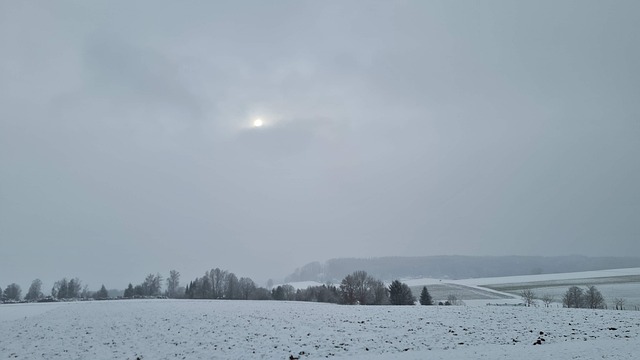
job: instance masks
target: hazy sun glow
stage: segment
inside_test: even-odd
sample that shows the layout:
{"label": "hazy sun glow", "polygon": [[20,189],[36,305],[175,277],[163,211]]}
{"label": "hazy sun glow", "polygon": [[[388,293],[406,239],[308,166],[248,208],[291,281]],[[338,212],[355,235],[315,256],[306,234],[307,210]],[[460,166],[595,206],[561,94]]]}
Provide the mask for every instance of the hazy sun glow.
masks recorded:
{"label": "hazy sun glow", "polygon": [[256,127],[260,127],[264,125],[264,123],[262,119],[258,118],[253,121],[253,126]]}

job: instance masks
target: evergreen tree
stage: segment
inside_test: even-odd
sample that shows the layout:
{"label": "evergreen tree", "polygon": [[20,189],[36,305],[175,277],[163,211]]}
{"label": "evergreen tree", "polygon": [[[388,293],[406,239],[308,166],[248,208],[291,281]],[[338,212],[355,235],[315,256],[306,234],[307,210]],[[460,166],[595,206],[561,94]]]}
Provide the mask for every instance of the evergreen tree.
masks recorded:
{"label": "evergreen tree", "polygon": [[195,280],[197,281],[192,281],[190,282],[189,291],[189,295],[188,297],[192,299],[197,298],[198,298],[198,279]]}
{"label": "evergreen tree", "polygon": [[392,305],[412,305],[415,303],[415,299],[412,294],[411,290],[407,284],[402,283],[398,280],[394,280],[389,287],[389,300]]}
{"label": "evergreen tree", "polygon": [[127,289],[125,289],[124,294],[124,298],[133,298],[134,294],[134,288],[132,284],[130,283],[129,282]]}
{"label": "evergreen tree", "polygon": [[205,299],[212,298],[213,296],[212,288],[209,277],[204,275],[201,279],[200,293],[199,297]]}
{"label": "evergreen tree", "polygon": [[277,286],[277,287],[272,289],[272,298],[275,300],[285,300],[285,295],[284,290],[282,286]]}
{"label": "evergreen tree", "polygon": [[4,297],[9,300],[18,301],[20,301],[21,295],[21,289],[19,285],[15,283],[11,283],[13,284],[8,285],[4,291]]}
{"label": "evergreen tree", "polygon": [[68,282],[67,293],[67,298],[77,298],[80,296],[81,290],[81,281],[77,278],[73,278]]}
{"label": "evergreen tree", "polygon": [[95,293],[93,297],[95,298],[93,299],[107,299],[108,297],[108,292],[105,286],[103,285],[102,285],[100,290]]}
{"label": "evergreen tree", "polygon": [[426,286],[423,286],[423,288],[421,292],[420,298],[419,300],[421,305],[433,305],[433,301],[432,298],[427,289]]}

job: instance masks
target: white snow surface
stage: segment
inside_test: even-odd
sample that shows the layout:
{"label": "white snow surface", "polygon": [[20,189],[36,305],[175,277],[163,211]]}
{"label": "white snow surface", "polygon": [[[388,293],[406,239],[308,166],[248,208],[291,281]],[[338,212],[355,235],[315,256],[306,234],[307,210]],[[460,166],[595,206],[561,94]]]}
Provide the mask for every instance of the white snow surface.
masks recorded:
{"label": "white snow surface", "polygon": [[[477,278],[459,279],[455,280],[451,279],[429,278],[414,278],[402,279],[400,280],[410,286],[424,286],[442,284],[452,284],[470,287],[478,287],[484,291],[488,291],[503,295],[510,296],[510,294],[489,289],[481,286],[488,285],[519,283],[544,282],[560,280],[572,280],[628,276],[640,276],[640,268],[623,268],[621,269],[612,269],[592,271],[530,275],[511,276],[501,277]],[[313,281],[288,282],[287,284],[297,289],[305,289],[310,286],[320,286],[324,283]],[[385,283],[390,284],[391,280],[386,280]],[[283,284],[273,285],[275,287]]]}
{"label": "white snow surface", "polygon": [[640,275],[640,268],[626,268],[622,269],[615,269],[592,271],[532,275],[511,276],[503,277],[475,278],[455,280],[447,279],[421,278],[402,280],[410,286],[415,286],[430,285],[442,283],[459,284],[469,286],[475,286],[501,284],[520,283],[541,282],[559,280],[568,280],[612,277],[625,276]]}
{"label": "white snow surface", "polygon": [[[288,359],[291,354],[304,359],[343,357],[357,359],[535,359],[546,358],[569,359],[635,359],[640,351],[640,312],[626,311],[500,306],[349,306],[300,302],[189,300],[132,300],[125,301],[81,302],[49,307],[43,312],[32,312],[31,316],[0,320],[0,358],[39,359]],[[542,345],[532,345],[539,337],[544,338]]]}
{"label": "white snow surface", "polygon": [[18,304],[20,303],[12,304],[4,304],[0,305],[0,324],[6,321],[18,319],[25,318],[47,312],[54,309],[64,305],[69,305],[67,303],[54,302],[56,303],[36,303]]}

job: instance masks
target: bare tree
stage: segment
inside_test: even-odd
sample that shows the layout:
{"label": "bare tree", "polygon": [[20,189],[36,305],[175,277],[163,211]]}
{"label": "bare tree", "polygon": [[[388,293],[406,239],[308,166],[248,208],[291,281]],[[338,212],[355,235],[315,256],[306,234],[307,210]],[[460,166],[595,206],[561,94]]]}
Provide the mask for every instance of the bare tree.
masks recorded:
{"label": "bare tree", "polygon": [[340,285],[340,292],[342,303],[349,305],[353,305],[357,303],[358,300],[357,295],[356,282],[352,275],[347,275],[342,281]]}
{"label": "bare tree", "polygon": [[158,272],[156,275],[152,274],[148,274],[145,279],[142,285],[141,284],[143,296],[156,296],[160,295],[162,279],[161,275]]}
{"label": "bare tree", "polygon": [[86,299],[90,297],[91,293],[87,284],[86,283],[83,287],[82,292],[81,290],[80,296],[81,298]]}
{"label": "bare tree", "polygon": [[387,300],[386,288],[382,282],[371,277],[364,271],[356,271],[351,274],[346,276],[342,281],[340,285],[340,296],[343,304],[359,304],[363,305],[370,304],[384,304]]}
{"label": "bare tree", "polygon": [[368,290],[368,274],[364,271],[356,271],[352,274],[352,278],[354,282],[355,288],[355,293],[357,301],[362,305],[367,305],[370,301],[370,294]]}
{"label": "bare tree", "polygon": [[584,306],[583,291],[582,289],[576,286],[571,286],[563,296],[563,306],[569,308],[581,308]]}
{"label": "bare tree", "polygon": [[592,286],[588,286],[586,292],[584,293],[585,307],[593,309],[603,309],[605,306],[605,302],[603,297],[599,290],[595,286],[591,285]]}
{"label": "bare tree", "polygon": [[521,291],[520,296],[522,297],[523,301],[527,307],[529,307],[533,305],[535,306],[535,294],[533,290],[529,289],[525,289]]}
{"label": "bare tree", "polygon": [[153,293],[152,295],[156,296],[160,295],[162,287],[162,275],[161,277],[160,273],[157,273],[154,278],[152,283],[152,287]]}
{"label": "bare tree", "polygon": [[371,294],[372,292],[372,297],[371,304],[376,305],[384,305],[389,303],[389,291],[382,281],[369,277],[368,284]]}
{"label": "bare tree", "polygon": [[255,290],[256,286],[253,280],[249,278],[245,277],[243,277],[239,279],[239,291],[242,299],[247,300],[248,300],[251,295]]}
{"label": "bare tree", "polygon": [[178,290],[180,278],[180,274],[179,272],[175,270],[171,270],[169,274],[169,276],[166,280],[167,286],[167,296],[170,298],[174,298],[178,297],[177,288]]}
{"label": "bare tree", "polygon": [[225,298],[230,299],[239,299],[240,297],[239,286],[239,281],[237,277],[234,273],[228,273],[226,280]]}
{"label": "bare tree", "polygon": [[36,279],[34,280],[33,280],[25,297],[25,300],[32,301],[38,300],[39,299],[43,297],[42,291],[41,290],[42,286],[42,282],[40,279]]}
{"label": "bare tree", "polygon": [[554,301],[555,300],[553,296],[549,294],[545,294],[541,299],[545,306],[545,307],[549,307]]}
{"label": "bare tree", "polygon": [[292,285],[288,284],[284,284],[286,285],[282,285],[282,289],[283,297],[284,300],[294,300],[295,298],[296,292],[295,288]]}
{"label": "bare tree", "polygon": [[251,300],[272,300],[271,293],[268,289],[261,287],[257,287],[252,293],[250,297]]}
{"label": "bare tree", "polygon": [[69,298],[68,293],[69,284],[68,279],[64,278],[60,280],[55,282],[53,288],[52,286],[51,296],[58,299],[64,299]]}
{"label": "bare tree", "polygon": [[625,300],[622,298],[615,298],[614,301],[615,309],[618,310],[624,310]]}
{"label": "bare tree", "polygon": [[211,280],[213,294],[213,298],[223,298],[225,294],[226,287],[227,287],[226,283],[228,272],[219,268],[215,268],[217,269],[212,269],[209,273]]}
{"label": "bare tree", "polygon": [[204,276],[199,280],[198,284],[200,293],[199,297],[204,299],[209,298],[213,298],[213,289],[211,281],[208,272],[205,272],[205,276]]}
{"label": "bare tree", "polygon": [[460,304],[460,300],[458,300],[457,296],[453,294],[451,294],[447,296],[447,301],[446,299],[445,305],[458,305]]}

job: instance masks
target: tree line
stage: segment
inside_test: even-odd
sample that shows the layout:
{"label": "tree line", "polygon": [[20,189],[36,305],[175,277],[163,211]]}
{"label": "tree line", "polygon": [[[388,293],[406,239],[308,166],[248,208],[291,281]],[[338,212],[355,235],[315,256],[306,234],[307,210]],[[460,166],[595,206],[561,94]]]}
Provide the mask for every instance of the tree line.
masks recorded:
{"label": "tree line", "polygon": [[430,274],[437,278],[479,278],[505,276],[560,273],[609,269],[614,268],[629,268],[640,267],[640,257],[605,257],[559,256],[549,257],[539,256],[392,256],[371,258],[335,258],[322,263],[314,262],[304,265],[285,278],[285,282],[310,281],[317,281],[322,282],[332,279],[341,279],[355,270],[361,269],[376,277],[397,278],[405,278],[417,276],[421,274]]}
{"label": "tree line", "polygon": [[[136,285],[129,283],[122,298],[151,298],[162,297],[166,298],[207,299],[299,301],[332,303],[350,305],[412,305],[417,302],[409,286],[396,279],[387,286],[382,281],[371,276],[364,271],[356,271],[344,277],[338,286],[329,283],[317,286],[310,286],[305,289],[296,289],[289,284],[279,285],[270,289],[260,287],[249,277],[238,277],[232,272],[218,268],[214,268],[205,272],[202,277],[197,277],[184,286],[180,286],[180,273],[172,269],[165,280],[159,273],[147,275],[142,282]],[[83,285],[79,278],[65,278],[55,282],[48,297],[42,293],[42,281],[38,279],[33,280],[24,298],[25,301],[59,301],[81,299],[111,299],[104,283],[98,291],[89,291],[87,285]],[[607,307],[604,298],[596,286],[588,286],[584,289],[577,286],[571,286],[561,299],[564,307],[571,308],[580,308],[603,309]],[[18,284],[12,282],[0,294],[2,302],[22,300],[22,290]],[[533,290],[525,289],[520,294],[526,306],[535,306],[537,297]],[[433,300],[426,287],[423,287],[419,299],[420,305],[434,305]],[[613,303],[616,310],[623,310],[625,305],[624,299],[616,298]],[[552,296],[544,295],[540,299],[547,307],[556,300]],[[460,302],[451,295],[443,305],[455,305]],[[162,291],[165,283],[167,288]]]}
{"label": "tree line", "polygon": [[[55,282],[50,292],[50,295],[45,295],[42,290],[42,281],[38,279],[33,280],[24,298],[24,301],[44,301],[67,300],[89,298],[94,297],[107,298],[108,294],[106,289],[103,284],[99,291],[95,292],[89,291],[87,285],[82,286],[81,280],[76,277],[69,280],[66,277]],[[12,283],[5,288],[4,292],[0,291],[0,299],[4,302],[10,301],[15,302],[22,300],[22,291],[20,286],[16,283]]]}
{"label": "tree line", "polygon": [[[331,284],[315,286],[297,290],[290,285],[281,285],[269,289],[259,286],[249,277],[238,277],[232,272],[218,268],[214,268],[205,272],[202,277],[197,277],[184,286],[180,286],[180,273],[172,269],[165,280],[159,273],[147,275],[143,281],[135,286],[130,282],[124,291],[122,298],[126,299],[137,298],[154,298],[158,297],[196,299],[266,300],[307,301],[354,305],[413,305],[416,301],[409,286],[395,279],[388,287],[380,280],[368,275],[365,271],[356,271],[346,276],[337,287]],[[26,301],[58,301],[82,299],[109,299],[109,293],[103,283],[99,291],[92,292],[77,278],[64,278],[54,283],[49,296],[45,296],[42,291],[42,283],[38,278],[33,281],[25,298]],[[19,285],[12,283],[2,293],[2,301],[21,301],[21,290]],[[420,297],[420,303],[424,305],[432,305],[433,301],[426,287],[423,287]],[[164,282],[166,290],[162,291]]]}
{"label": "tree line", "polygon": [[184,294],[184,298],[195,299],[222,299],[245,300],[264,300],[269,299],[269,292],[266,288],[258,287],[252,279],[248,277],[243,277],[239,278],[232,272],[216,268],[206,271],[204,275],[189,282],[186,286]]}
{"label": "tree line", "polygon": [[[397,280],[387,287],[383,282],[370,276],[365,271],[358,271],[346,276],[338,287],[331,284],[315,286],[310,286],[305,289],[296,289],[292,286],[287,284],[274,287],[270,290],[256,285],[252,279],[247,277],[238,278],[234,273],[217,268],[206,271],[202,277],[198,277],[186,284],[184,297],[191,299],[223,299],[246,300],[273,300],[321,302],[354,305],[352,304],[369,305],[413,305],[416,300],[408,286]],[[425,286],[421,299],[421,303],[432,304],[432,300]]]}
{"label": "tree line", "polygon": [[[388,287],[381,280],[373,278],[364,271],[355,271],[344,278],[338,286],[330,284],[315,286],[310,286],[306,289],[295,290],[291,285],[280,285],[272,289],[271,298],[275,300],[302,301],[323,302],[350,305],[413,305],[417,302],[409,286],[395,279]],[[433,305],[433,300],[426,287],[422,287],[420,298],[420,305]]]}
{"label": "tree line", "polygon": [[571,286],[564,295],[562,301],[564,307],[571,308],[579,308],[602,309],[606,308],[605,301],[601,293],[595,286],[591,285],[584,290],[577,286]]}
{"label": "tree line", "polygon": [[[604,297],[597,287],[592,285],[590,285],[583,289],[577,286],[570,286],[561,299],[563,307],[568,308],[607,309],[607,306]],[[536,295],[534,291],[530,289],[525,289],[520,294],[526,306],[536,306]],[[547,308],[555,301],[554,297],[548,294],[544,294],[540,299]],[[617,298],[613,301],[615,310],[624,310],[625,300],[621,298]]]}

